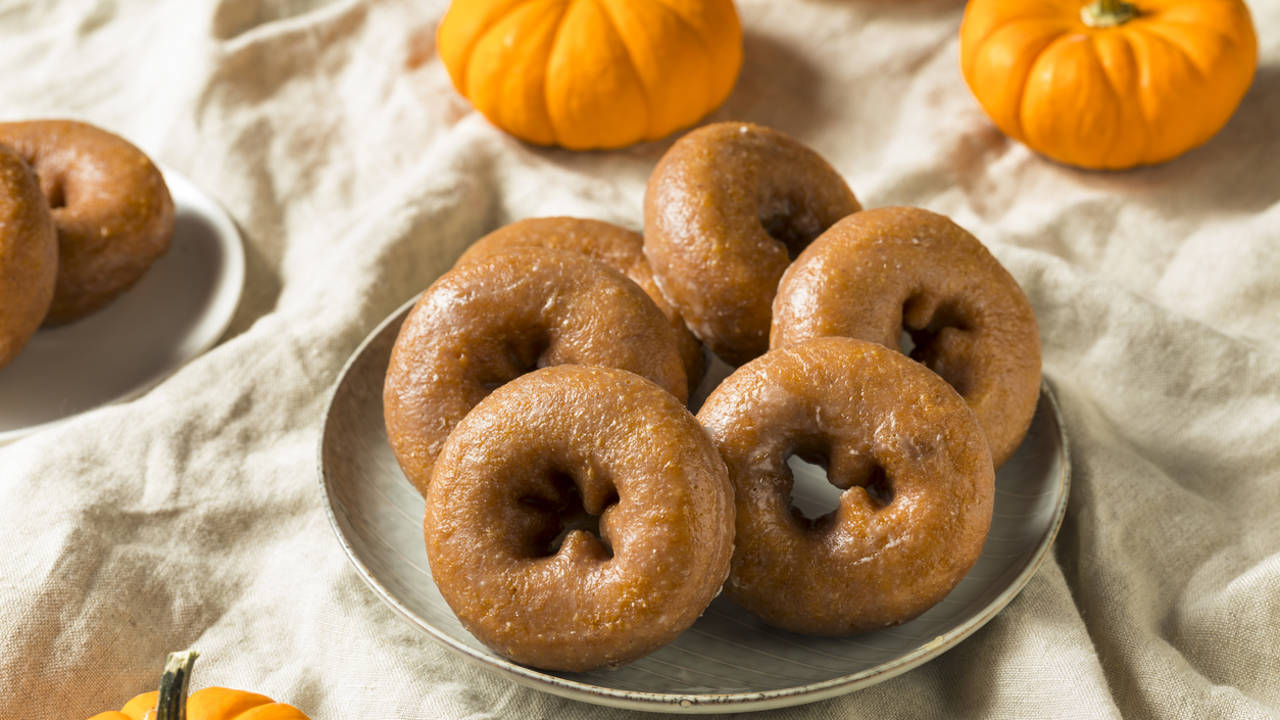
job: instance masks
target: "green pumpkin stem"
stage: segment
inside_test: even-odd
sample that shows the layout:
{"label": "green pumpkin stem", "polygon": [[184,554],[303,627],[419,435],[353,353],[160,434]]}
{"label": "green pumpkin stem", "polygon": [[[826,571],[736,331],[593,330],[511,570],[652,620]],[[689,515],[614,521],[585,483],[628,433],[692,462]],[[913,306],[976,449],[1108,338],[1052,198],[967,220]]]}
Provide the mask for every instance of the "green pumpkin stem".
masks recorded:
{"label": "green pumpkin stem", "polygon": [[1081,19],[1088,27],[1101,28],[1113,27],[1123,24],[1138,15],[1138,9],[1134,4],[1120,0],[1097,0],[1081,8]]}
{"label": "green pumpkin stem", "polygon": [[192,650],[173,652],[168,655],[161,680],[156,708],[155,720],[186,720],[186,709],[189,681],[193,664],[199,653]]}

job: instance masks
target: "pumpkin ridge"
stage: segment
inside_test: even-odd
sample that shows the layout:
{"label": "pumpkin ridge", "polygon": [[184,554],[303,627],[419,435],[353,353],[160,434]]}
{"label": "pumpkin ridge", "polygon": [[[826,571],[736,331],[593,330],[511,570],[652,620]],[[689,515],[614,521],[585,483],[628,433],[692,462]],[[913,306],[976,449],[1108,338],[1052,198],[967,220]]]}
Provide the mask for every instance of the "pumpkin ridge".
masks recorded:
{"label": "pumpkin ridge", "polygon": [[[1023,127],[1023,98],[1027,93],[1027,82],[1030,77],[1030,72],[1041,56],[1049,47],[1073,30],[1070,25],[1059,18],[1054,18],[1044,14],[1044,18],[1022,17],[991,25],[992,29],[981,40],[975,41],[969,53],[961,53],[960,57],[961,69],[965,82],[979,99],[978,103],[986,107],[969,77],[987,47],[1001,32],[1010,31],[1021,24],[1028,24],[1033,28],[1042,24],[1055,27],[1056,35],[1039,49],[1034,57],[1027,65],[1027,71],[1018,83],[1018,101],[1009,103],[1019,109],[1014,122],[1019,125],[1008,134],[1018,140],[1024,140],[1026,134]],[[969,55],[969,61],[965,64],[965,55]]]}
{"label": "pumpkin ridge", "polygon": [[[1141,92],[1142,79],[1144,75],[1150,72],[1149,63],[1144,59],[1143,54],[1139,52],[1138,44],[1146,44],[1151,41],[1145,34],[1140,33],[1128,35],[1127,39],[1134,54],[1134,60],[1138,73],[1138,88],[1136,88],[1135,99],[1140,109],[1140,113],[1149,128],[1154,127],[1156,122],[1156,111],[1150,107],[1147,98],[1147,93]],[[1152,140],[1149,136],[1146,140],[1147,146],[1151,144]],[[1145,53],[1149,56],[1149,48]],[[1150,149],[1144,146],[1144,151]],[[1143,157],[1146,158],[1145,151]]]}
{"label": "pumpkin ridge", "polygon": [[[1137,157],[1145,158],[1150,150],[1151,138],[1154,133],[1153,124],[1144,107],[1141,107],[1141,101],[1135,88],[1122,89],[1115,85],[1115,81],[1104,63],[1103,68],[1108,81],[1123,102],[1124,98],[1136,99],[1141,109],[1135,114],[1142,121],[1142,129]],[[1139,60],[1133,46],[1131,31],[1123,31],[1117,34],[1122,41],[1128,61],[1134,70],[1135,77],[1140,77]]]}
{"label": "pumpkin ridge", "polygon": [[700,28],[683,15],[673,6],[663,0],[651,0],[652,4],[660,6],[667,10],[670,14],[678,19],[680,23],[686,26],[694,36],[698,39],[709,52],[709,48],[703,35]]}
{"label": "pumpkin ridge", "polygon": [[[1229,32],[1220,28],[1207,25],[1203,25],[1182,20],[1170,20],[1162,18],[1157,20],[1154,17],[1150,19],[1157,21],[1159,25],[1173,25],[1211,34],[1215,36],[1224,44],[1228,46],[1233,46],[1239,43]],[[1143,31],[1149,30],[1147,23],[1142,26]]]}
{"label": "pumpkin ridge", "polygon": [[1173,49],[1187,60],[1188,64],[1195,72],[1197,78],[1203,82],[1209,79],[1209,70],[1199,65],[1193,52],[1189,50],[1185,44],[1172,38],[1160,31],[1153,26],[1143,28],[1143,31],[1151,35],[1167,46]]}
{"label": "pumpkin ridge", "polygon": [[1019,134],[1018,139],[1026,142],[1027,137],[1025,116],[1034,114],[1036,110],[1027,107],[1027,97],[1030,81],[1036,74],[1036,70],[1045,60],[1046,56],[1053,48],[1079,34],[1069,29],[1046,44],[1036,53],[1034,58],[1028,65],[1028,69],[1025,78],[1019,85],[1019,92],[1017,105],[1018,109],[1017,118]]}
{"label": "pumpkin ridge", "polygon": [[978,55],[977,51],[988,42],[990,38],[1001,30],[1013,24],[1025,22],[1042,23],[1050,23],[1063,25],[1065,31],[1069,28],[1063,23],[1059,14],[1055,12],[1050,12],[1050,8],[1043,8],[1042,15],[1031,12],[1021,15],[1013,15],[1006,17],[1001,17],[999,23],[991,23],[986,33],[974,41],[974,50],[973,55]]}
{"label": "pumpkin ridge", "polygon": [[[1036,65],[1044,53],[1071,31],[1069,27],[1060,23],[1054,23],[1061,25],[1059,29],[1060,34],[1047,42],[1034,53],[1034,58],[1027,63],[1027,70],[1025,74],[1017,84],[1018,90],[1016,103],[1010,103],[1018,108],[1014,118],[1016,126],[1009,134],[1016,139],[1025,140],[1026,135],[1023,114],[1028,82]],[[982,57],[985,47],[1000,31],[1005,30],[1015,24],[1027,22],[1038,24],[1035,18],[1021,18],[1010,22],[999,24],[979,42],[975,45],[971,54],[976,64],[978,58]]]}
{"label": "pumpkin ridge", "polygon": [[504,12],[495,14],[495,19],[480,32],[475,33],[465,52],[462,56],[463,60],[462,66],[459,70],[459,76],[463,79],[464,89],[464,95],[471,96],[473,91],[468,73],[471,65],[471,58],[475,48],[483,42],[502,22],[506,17],[520,8],[540,0],[517,0]]}
{"label": "pumpkin ridge", "polygon": [[[550,43],[546,58],[546,66],[543,78],[550,78],[550,67],[551,59],[555,56],[558,45],[560,41],[565,22],[566,16],[576,0],[564,0],[561,6],[560,14],[555,23],[556,27],[555,33]],[[547,116],[548,123],[555,145],[563,145],[560,129],[556,127],[555,120],[551,112],[552,100],[550,96],[550,83],[544,80],[542,89],[543,101]]]}
{"label": "pumpkin ridge", "polygon": [[[1102,37],[1102,33],[1092,33],[1090,39],[1091,48],[1089,55],[1097,65],[1101,75],[1105,80],[1106,86],[1110,93],[1113,106],[1118,114],[1116,119],[1118,126],[1122,121],[1124,114],[1125,99],[1128,93],[1119,87],[1108,66],[1103,60],[1101,49],[1097,38]],[[1124,140],[1123,127],[1112,136],[1101,157],[1114,157],[1117,146],[1122,144]],[[1120,33],[1116,35],[1122,41],[1132,64],[1133,56],[1127,35]],[[1145,117],[1143,116],[1144,126],[1150,126]],[[1145,151],[1145,138],[1142,150]]]}
{"label": "pumpkin ridge", "polygon": [[611,0],[591,0],[601,7],[603,13],[609,18],[611,30],[618,39],[625,50],[625,54],[627,64],[635,78],[637,86],[643,89],[641,95],[644,99],[646,118],[647,116],[645,139],[655,139],[653,124],[655,116],[652,107],[653,102],[651,89],[646,85],[644,77],[637,64],[626,39],[618,30],[618,23],[614,13]]}
{"label": "pumpkin ridge", "polygon": [[[702,49],[705,57],[709,58],[713,57],[711,44],[704,35],[701,28],[683,15],[669,3],[663,0],[651,0],[655,4],[664,8],[683,25],[687,27]],[[709,96],[715,94],[716,87],[710,86],[705,89]],[[714,74],[708,74],[708,82],[714,82]],[[732,84],[728,91],[732,92]],[[720,98],[722,103],[724,98]]]}
{"label": "pumpkin ridge", "polygon": [[[463,94],[469,94],[470,90],[467,72],[470,66],[471,56],[475,48],[502,20],[508,14],[518,8],[536,0],[517,0],[503,12],[495,12],[489,24],[471,35],[464,51],[459,56],[461,60],[461,67],[458,68],[457,77],[461,78],[463,87],[458,89],[467,91]],[[442,20],[440,27],[444,24]],[[436,31],[439,32],[439,25]]]}

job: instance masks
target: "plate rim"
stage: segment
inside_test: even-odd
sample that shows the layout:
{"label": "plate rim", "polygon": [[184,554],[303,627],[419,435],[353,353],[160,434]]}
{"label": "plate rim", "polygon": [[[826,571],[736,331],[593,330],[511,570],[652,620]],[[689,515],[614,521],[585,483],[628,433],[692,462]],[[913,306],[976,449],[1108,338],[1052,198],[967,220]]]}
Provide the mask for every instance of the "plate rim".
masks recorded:
{"label": "plate rim", "polygon": [[317,481],[325,497],[324,508],[331,527],[347,558],[367,586],[396,612],[441,644],[477,664],[529,688],[586,703],[640,711],[691,714],[761,711],[821,701],[883,682],[933,660],[986,625],[1021,592],[1044,563],[1064,521],[1070,493],[1071,457],[1066,429],[1056,394],[1048,378],[1042,373],[1040,392],[1048,401],[1057,429],[1061,467],[1058,486],[1059,492],[1052,519],[1028,562],[1009,584],[979,612],[961,624],[889,662],[861,671],[799,686],[758,691],[726,693],[662,693],[616,689],[565,678],[520,665],[500,656],[484,653],[459,642],[412,612],[375,578],[371,570],[360,559],[339,526],[331,485],[324,461],[325,442],[332,419],[332,407],[353,366],[390,324],[402,321],[421,295],[415,295],[377,324],[350,355],[326,393],[323,419],[316,445]]}
{"label": "plate rim", "polygon": [[231,238],[220,244],[228,255],[228,266],[222,274],[226,282],[220,284],[215,297],[213,317],[218,317],[216,333],[211,331],[184,357],[146,382],[106,401],[53,420],[0,432],[0,447],[28,436],[56,428],[93,411],[127,402],[142,396],[168,379],[193,360],[203,355],[217,345],[230,326],[242,298],[247,274],[244,241],[238,227],[220,202],[185,175],[166,163],[154,161],[168,185],[176,184],[184,185],[206,202],[213,212],[199,214],[214,225],[219,238]]}

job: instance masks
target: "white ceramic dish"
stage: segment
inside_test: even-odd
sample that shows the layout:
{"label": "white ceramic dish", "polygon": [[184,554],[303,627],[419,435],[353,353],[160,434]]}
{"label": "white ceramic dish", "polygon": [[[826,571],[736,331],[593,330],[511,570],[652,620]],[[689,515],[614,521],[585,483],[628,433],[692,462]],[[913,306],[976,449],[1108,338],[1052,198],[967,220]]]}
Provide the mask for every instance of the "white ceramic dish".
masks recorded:
{"label": "white ceramic dish", "polygon": [[245,264],[241,238],[233,222],[216,202],[178,172],[161,167],[175,204],[175,229],[170,249],[133,288],[102,310],[73,324],[51,329],[40,329],[15,361],[0,370],[0,444],[57,425],[94,408],[138,396],[214,345],[226,330],[239,301],[244,284]]}
{"label": "white ceramic dish", "polygon": [[[319,473],[334,531],[356,569],[374,591],[412,623],[462,655],[529,687],[591,703],[651,711],[698,713],[759,710],[801,704],[839,695],[886,680],[936,657],[984,625],[1022,589],[1049,550],[1066,508],[1069,470],[1067,443],[1052,393],[1046,384],[1030,432],[1017,453],[998,473],[993,527],[978,563],[950,595],[921,617],[898,627],[849,638],[810,638],[770,628],[725,598],[717,598],[694,626],[669,646],[616,670],[578,674],[546,672],[516,664],[489,651],[461,627],[431,581],[422,534],[423,501],[402,475],[387,444],[382,419],[382,385],[391,347],[411,302],[384,321],[352,356],[331,393],[319,447]],[[804,511],[832,508],[835,490],[814,467],[793,462],[797,482],[794,503]],[[714,365],[695,397],[704,397],[729,369]]]}

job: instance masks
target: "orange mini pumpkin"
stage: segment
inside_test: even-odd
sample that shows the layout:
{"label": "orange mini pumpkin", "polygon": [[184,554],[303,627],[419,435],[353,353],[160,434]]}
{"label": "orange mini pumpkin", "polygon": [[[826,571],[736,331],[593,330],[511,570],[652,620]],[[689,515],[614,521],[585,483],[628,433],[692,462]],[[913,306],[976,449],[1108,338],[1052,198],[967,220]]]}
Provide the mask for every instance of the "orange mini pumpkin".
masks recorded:
{"label": "orange mini pumpkin", "polygon": [[271,698],[255,693],[216,687],[206,688],[187,696],[187,689],[192,665],[197,655],[193,650],[179,653],[171,653],[166,663],[159,690],[144,693],[133,698],[119,711],[110,711],[97,714],[88,720],[309,720],[308,716],[292,706],[274,702]]}
{"label": "orange mini pumpkin", "polygon": [[495,125],[526,141],[575,149],[614,148],[661,137],[692,124],[723,102],[731,90],[742,62],[742,32],[732,0],[454,0],[437,30],[437,48],[457,90]]}
{"label": "orange mini pumpkin", "polygon": [[1003,132],[1057,161],[1088,168],[1119,169],[1167,161],[1207,141],[1226,124],[1251,83],[1257,64],[1257,40],[1250,15],[1242,0],[1092,0],[970,0],[960,33],[961,65],[965,80],[987,113]]}

